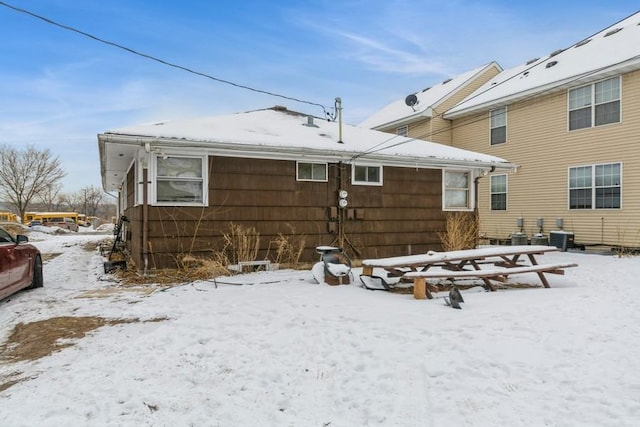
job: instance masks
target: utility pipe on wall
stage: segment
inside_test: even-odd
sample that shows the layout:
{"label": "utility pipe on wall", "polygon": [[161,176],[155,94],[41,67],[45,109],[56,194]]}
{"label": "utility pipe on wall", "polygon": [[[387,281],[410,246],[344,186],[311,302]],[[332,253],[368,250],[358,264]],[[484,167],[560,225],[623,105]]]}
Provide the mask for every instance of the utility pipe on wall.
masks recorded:
{"label": "utility pipe on wall", "polygon": [[149,257],[148,244],[148,169],[145,167],[142,172],[142,185],[143,200],[142,215],[142,243],[143,255],[144,269],[143,276],[146,277],[148,268]]}

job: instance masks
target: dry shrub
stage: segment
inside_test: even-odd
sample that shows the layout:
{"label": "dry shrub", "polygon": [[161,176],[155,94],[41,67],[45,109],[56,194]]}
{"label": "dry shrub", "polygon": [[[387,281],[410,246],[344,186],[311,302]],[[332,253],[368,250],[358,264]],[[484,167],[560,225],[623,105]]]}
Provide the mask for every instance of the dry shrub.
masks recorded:
{"label": "dry shrub", "polygon": [[204,280],[223,275],[228,275],[232,273],[227,267],[229,264],[226,255],[215,252],[212,259],[200,258],[189,255],[178,256],[176,259],[177,273],[184,280]]}
{"label": "dry shrub", "polygon": [[283,264],[291,268],[298,268],[299,260],[305,247],[306,240],[306,236],[296,234],[295,230],[292,226],[288,225],[292,234],[286,235],[282,233],[278,233],[278,237],[274,241],[270,242],[275,245],[276,251],[276,255],[275,262],[279,264]]}
{"label": "dry shrub", "polygon": [[443,250],[447,251],[469,249],[476,248],[479,230],[479,222],[475,212],[453,212],[447,214],[446,221],[446,227],[444,232],[438,234],[441,240]]}
{"label": "dry shrub", "polygon": [[[226,256],[228,260],[232,264],[236,264],[243,261],[252,261],[256,260],[259,248],[260,236],[254,227],[245,227],[239,224],[229,223],[229,233],[223,233],[224,247],[222,251]],[[223,255],[217,255],[219,259]]]}

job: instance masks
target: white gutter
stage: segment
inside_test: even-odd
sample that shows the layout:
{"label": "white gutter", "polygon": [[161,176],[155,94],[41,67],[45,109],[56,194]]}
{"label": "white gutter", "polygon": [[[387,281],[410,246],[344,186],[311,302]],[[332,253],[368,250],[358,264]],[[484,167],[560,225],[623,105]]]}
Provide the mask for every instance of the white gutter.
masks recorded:
{"label": "white gutter", "polygon": [[[188,149],[196,148],[205,149],[209,154],[227,157],[255,158],[285,160],[299,160],[303,158],[325,162],[330,161],[352,163],[360,160],[378,162],[385,166],[408,167],[436,167],[495,168],[504,170],[515,169],[517,165],[507,162],[500,162],[460,159],[452,159],[435,157],[395,154],[363,153],[359,151],[353,151],[318,149],[313,149],[302,147],[293,147],[249,144],[242,144],[230,142],[215,142],[195,141],[189,140]],[[107,134],[102,134],[105,142],[141,146],[148,142],[155,147],[182,149],[187,147],[177,147],[175,142],[185,142],[185,140],[179,140],[171,138],[162,138]]]}

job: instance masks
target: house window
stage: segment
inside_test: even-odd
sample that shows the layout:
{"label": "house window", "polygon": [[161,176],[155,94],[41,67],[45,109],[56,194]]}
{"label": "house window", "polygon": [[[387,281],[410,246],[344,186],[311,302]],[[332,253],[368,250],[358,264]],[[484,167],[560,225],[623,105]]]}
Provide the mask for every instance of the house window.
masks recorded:
{"label": "house window", "polygon": [[445,210],[467,210],[471,208],[470,187],[470,173],[467,171],[452,171],[448,170],[444,172],[444,178],[443,205]]}
{"label": "house window", "polygon": [[507,210],[507,175],[506,174],[502,175],[495,175],[491,176],[490,180],[491,204],[491,210]]}
{"label": "house window", "polygon": [[501,144],[506,143],[506,133],[507,115],[507,111],[506,107],[502,107],[491,111],[490,114],[491,140],[491,145]]}
{"label": "house window", "polygon": [[408,125],[403,125],[405,126],[401,126],[396,129],[396,134],[400,136],[408,136]]}
{"label": "house window", "polygon": [[352,183],[362,185],[382,185],[382,166],[372,166],[354,165],[352,171]]}
{"label": "house window", "polygon": [[606,164],[575,167],[569,169],[569,205],[570,209],[618,209],[621,207],[621,163]]}
{"label": "house window", "polygon": [[156,201],[161,204],[184,205],[201,205],[205,203],[204,191],[205,185],[205,174],[206,166],[203,157],[159,156],[156,159]]}
{"label": "house window", "polygon": [[620,122],[620,77],[618,76],[603,81],[569,90],[569,130],[573,130]]}
{"label": "house window", "polygon": [[327,182],[327,163],[315,163],[297,162],[297,180],[302,181],[314,181]]}

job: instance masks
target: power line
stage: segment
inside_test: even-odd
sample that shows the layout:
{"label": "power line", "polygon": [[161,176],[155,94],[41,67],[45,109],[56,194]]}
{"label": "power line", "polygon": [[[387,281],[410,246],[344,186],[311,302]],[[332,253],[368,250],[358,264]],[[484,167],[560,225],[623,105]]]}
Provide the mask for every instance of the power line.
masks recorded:
{"label": "power line", "polygon": [[0,0],[0,5],[28,15],[60,28],[76,33],[96,41],[110,46],[115,47],[133,54],[162,64],[171,67],[185,71],[212,80],[239,88],[280,98],[296,102],[319,107],[323,110],[326,118],[332,119],[336,117],[328,112],[327,108],[332,109],[321,104],[292,97],[236,83],[223,79],[174,63],[138,51],[115,42],[104,39],[70,26],[62,24],[30,11],[14,6]]}

